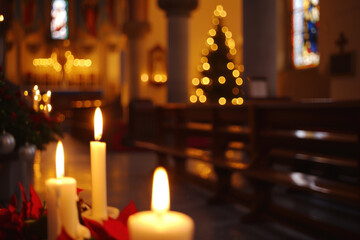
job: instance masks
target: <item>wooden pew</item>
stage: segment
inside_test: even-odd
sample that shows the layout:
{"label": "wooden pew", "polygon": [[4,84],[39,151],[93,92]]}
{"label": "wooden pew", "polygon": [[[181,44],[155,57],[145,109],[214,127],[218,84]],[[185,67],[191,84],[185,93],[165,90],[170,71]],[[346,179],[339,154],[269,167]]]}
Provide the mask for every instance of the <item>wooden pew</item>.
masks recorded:
{"label": "wooden pew", "polygon": [[[208,201],[211,203],[223,203],[231,187],[231,176],[234,171],[242,171],[248,167],[248,159],[234,159],[227,157],[226,152],[230,148],[236,148],[235,151],[244,151],[243,156],[247,156],[249,149],[249,137],[250,131],[248,126],[249,122],[248,106],[224,106],[220,108],[215,105],[196,105],[174,104],[170,104],[156,108],[157,121],[156,134],[155,141],[151,142],[138,140],[134,141],[134,145],[138,147],[154,151],[157,153],[160,165],[167,165],[167,157],[170,156],[175,159],[175,170],[178,177],[185,178],[189,177],[186,170],[186,160],[192,159],[212,165],[217,177],[215,196]],[[236,140],[237,144],[230,144]]]}
{"label": "wooden pew", "polygon": [[245,220],[250,221],[258,218],[270,216],[285,224],[289,224],[318,237],[322,237],[342,239],[359,239],[359,233],[354,233],[336,225],[319,220],[310,214],[296,212],[282,206],[272,199],[274,195],[273,186],[282,186],[309,194],[310,198],[334,201],[339,201],[339,204],[346,204],[350,207],[360,208],[360,198],[359,159],[360,144],[359,140],[360,132],[360,102],[346,103],[327,103],[301,103],[266,105],[259,105],[254,108],[255,129],[254,134],[254,151],[256,166],[244,173],[251,181],[255,190],[255,194],[251,211]]}

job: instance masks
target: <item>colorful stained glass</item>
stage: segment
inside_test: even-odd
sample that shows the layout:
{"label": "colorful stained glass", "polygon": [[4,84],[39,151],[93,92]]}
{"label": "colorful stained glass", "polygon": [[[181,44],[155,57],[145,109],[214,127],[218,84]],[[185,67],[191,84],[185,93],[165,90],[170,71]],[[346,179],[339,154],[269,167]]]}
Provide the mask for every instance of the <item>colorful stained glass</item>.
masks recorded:
{"label": "colorful stained glass", "polygon": [[57,39],[62,40],[67,39],[69,34],[68,23],[68,1],[66,0],[54,0],[52,1],[51,10],[51,20],[50,27],[51,35],[52,39]]}
{"label": "colorful stained glass", "polygon": [[320,7],[319,0],[293,0],[292,11],[293,9],[292,24],[292,34],[293,56],[293,63],[294,67],[299,69],[304,68],[314,67],[318,65],[320,60],[318,41],[318,35],[320,16]]}

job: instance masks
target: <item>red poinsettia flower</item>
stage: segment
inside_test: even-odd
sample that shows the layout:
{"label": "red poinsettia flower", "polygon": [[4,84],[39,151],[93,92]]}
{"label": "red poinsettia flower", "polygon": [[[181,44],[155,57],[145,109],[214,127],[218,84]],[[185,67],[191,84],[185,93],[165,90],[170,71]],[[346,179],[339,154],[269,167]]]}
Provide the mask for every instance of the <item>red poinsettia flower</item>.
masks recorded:
{"label": "red poinsettia flower", "polygon": [[137,210],[133,201],[131,201],[129,205],[124,208],[121,212],[118,218],[116,219],[109,218],[107,221],[103,221],[102,225],[95,221],[85,218],[83,218],[85,224],[89,229],[92,235],[95,239],[114,240],[129,240],[129,235],[127,227],[127,221],[129,216],[137,212]]}

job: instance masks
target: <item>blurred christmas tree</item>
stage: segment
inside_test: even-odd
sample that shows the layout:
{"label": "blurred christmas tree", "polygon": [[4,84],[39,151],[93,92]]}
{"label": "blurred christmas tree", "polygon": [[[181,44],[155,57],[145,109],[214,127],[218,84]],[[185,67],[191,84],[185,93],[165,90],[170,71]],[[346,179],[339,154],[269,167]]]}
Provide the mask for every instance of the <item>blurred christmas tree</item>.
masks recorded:
{"label": "blurred christmas tree", "polygon": [[208,31],[209,36],[206,40],[207,47],[202,50],[201,64],[198,67],[198,71],[202,73],[203,78],[193,78],[192,83],[196,88],[195,94],[190,97],[190,102],[194,103],[198,102],[203,103],[207,102],[212,103],[218,103],[222,105],[230,102],[234,105],[241,105],[245,101],[243,100],[244,92],[242,88],[243,82],[242,74],[243,70],[243,66],[237,66],[233,61],[236,54],[235,43],[231,33],[227,27],[223,25],[223,20],[226,16],[226,12],[221,5],[218,5],[215,10],[212,22],[214,27]]}

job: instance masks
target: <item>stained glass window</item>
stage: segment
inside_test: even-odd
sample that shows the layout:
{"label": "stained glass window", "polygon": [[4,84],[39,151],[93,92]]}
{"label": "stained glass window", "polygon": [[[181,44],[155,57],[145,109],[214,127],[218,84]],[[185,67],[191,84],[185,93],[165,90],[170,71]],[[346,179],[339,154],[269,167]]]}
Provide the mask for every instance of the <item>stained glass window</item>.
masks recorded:
{"label": "stained glass window", "polygon": [[318,41],[318,35],[320,16],[320,7],[319,0],[293,0],[292,8],[293,12],[292,19],[292,54],[293,64],[296,69],[306,68],[318,66],[320,59]]}
{"label": "stained glass window", "polygon": [[51,37],[53,39],[58,39],[62,40],[67,39],[69,34],[68,23],[68,1],[66,0],[52,0],[51,9],[51,21],[50,25]]}

